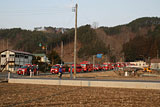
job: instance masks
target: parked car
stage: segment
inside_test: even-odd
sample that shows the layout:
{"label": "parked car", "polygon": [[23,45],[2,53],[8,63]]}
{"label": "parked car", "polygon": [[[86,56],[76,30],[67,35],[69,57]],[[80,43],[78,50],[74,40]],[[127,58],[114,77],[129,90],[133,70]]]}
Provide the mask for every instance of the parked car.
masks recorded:
{"label": "parked car", "polygon": [[25,65],[21,67],[17,70],[17,74],[22,75],[29,75],[31,71],[32,69],[35,75],[37,71],[37,67],[34,65],[29,64],[25,64]]}
{"label": "parked car", "polygon": [[[55,64],[57,65],[53,65],[51,68],[50,72],[53,74],[58,74],[60,66],[60,64]],[[65,72],[65,68],[66,67],[62,66],[62,72]]]}
{"label": "parked car", "polygon": [[53,65],[51,68],[50,72],[53,74],[58,74],[60,65]]}

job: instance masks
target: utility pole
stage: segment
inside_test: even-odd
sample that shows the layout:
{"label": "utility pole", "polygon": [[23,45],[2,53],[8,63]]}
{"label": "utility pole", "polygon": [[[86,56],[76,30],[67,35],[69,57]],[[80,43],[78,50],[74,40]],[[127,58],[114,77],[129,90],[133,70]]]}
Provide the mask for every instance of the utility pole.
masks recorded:
{"label": "utility pole", "polygon": [[[158,62],[159,56],[159,50],[157,48],[157,60]],[[158,63],[157,64],[157,70],[159,68]]]}
{"label": "utility pole", "polygon": [[159,59],[159,50],[157,50],[157,59]]}
{"label": "utility pole", "polygon": [[7,40],[7,51],[8,49],[8,38]]}
{"label": "utility pole", "polygon": [[74,74],[73,78],[76,79],[76,51],[77,37],[77,11],[78,5],[76,3],[75,10],[75,33],[74,46]]}
{"label": "utility pole", "polygon": [[62,65],[63,53],[63,41],[61,41],[61,65]]}
{"label": "utility pole", "polygon": [[5,42],[3,38],[3,50],[5,50],[5,43],[4,45]]}
{"label": "utility pole", "polygon": [[93,55],[93,69],[94,71],[95,63],[95,55]]}
{"label": "utility pole", "polygon": [[45,71],[46,73],[47,63],[47,45],[46,43],[45,52],[46,55],[45,60]]}
{"label": "utility pole", "polygon": [[46,43],[46,49],[45,47],[46,51],[45,49],[46,52],[46,56],[47,54],[47,48],[48,48]]}

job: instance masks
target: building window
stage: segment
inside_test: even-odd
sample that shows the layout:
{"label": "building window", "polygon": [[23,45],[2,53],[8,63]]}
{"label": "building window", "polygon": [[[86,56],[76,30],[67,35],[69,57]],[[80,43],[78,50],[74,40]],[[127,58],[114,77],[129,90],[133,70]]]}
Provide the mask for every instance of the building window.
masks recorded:
{"label": "building window", "polygon": [[21,54],[21,55],[18,56],[21,58],[23,58],[25,56]]}
{"label": "building window", "polygon": [[6,57],[6,55],[1,55],[1,57]]}
{"label": "building window", "polygon": [[28,56],[25,56],[25,59],[28,59]]}
{"label": "building window", "polygon": [[9,65],[9,68],[14,68],[14,65]]}
{"label": "building window", "polygon": [[8,56],[13,57],[14,57],[14,54],[11,54]]}
{"label": "building window", "polygon": [[19,55],[15,54],[17,55],[14,57],[19,58]]}

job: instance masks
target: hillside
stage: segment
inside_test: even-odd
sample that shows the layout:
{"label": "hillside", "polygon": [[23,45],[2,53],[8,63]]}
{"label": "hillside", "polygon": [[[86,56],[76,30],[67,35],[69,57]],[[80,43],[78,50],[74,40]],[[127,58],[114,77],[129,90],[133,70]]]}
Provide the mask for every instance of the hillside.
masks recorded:
{"label": "hillside", "polygon": [[[144,38],[148,38],[148,35],[150,35],[150,32],[154,32],[155,28],[160,25],[160,18],[154,17],[151,18],[147,17],[143,17],[145,18],[140,18],[133,21],[128,24],[124,25],[121,25],[109,28],[107,27],[100,27],[100,28],[96,30],[98,36],[106,45],[107,47],[109,44],[112,54],[116,56],[117,60],[121,61],[122,59],[123,61],[123,57],[127,57],[123,48],[124,48],[124,44],[130,43],[135,37],[139,38],[144,37]],[[132,53],[137,50],[133,50],[134,48],[131,48],[132,52]],[[138,43],[138,44],[142,44],[142,41]],[[137,53],[137,57],[138,56],[141,54]],[[130,48],[127,44],[126,47]],[[144,47],[140,47],[142,48],[146,47],[145,46],[144,44]],[[140,48],[139,47],[135,47],[138,48]],[[135,58],[134,60],[136,60]]]}
{"label": "hillside", "polygon": [[[144,52],[140,53],[135,53],[138,55],[133,55],[134,51],[138,48],[143,49],[146,45],[144,44],[140,46],[134,46],[135,40],[136,42],[135,38],[139,40],[138,44],[139,44],[147,38],[147,40],[152,40],[154,36],[155,37],[159,40],[159,34],[160,34],[158,26],[160,25],[160,18],[154,17],[143,17],[145,18],[140,18],[133,21],[127,24],[113,27],[100,27],[96,29],[91,28],[91,26],[89,25],[82,26],[78,28],[78,43],[77,48],[78,62],[85,60],[87,60],[92,61],[93,55],[100,53],[104,54],[103,59],[106,58],[108,59],[106,61],[110,60],[111,61],[122,61],[123,57],[128,60],[128,59],[131,56],[127,56],[130,54],[136,57],[131,60],[135,60],[140,54],[144,55]],[[49,53],[53,50],[58,51],[56,52],[60,55],[61,54],[60,45],[61,45],[61,41],[63,41],[64,47],[64,52],[63,61],[68,62],[72,62],[73,60],[73,49],[74,33],[74,29],[65,29],[59,28],[45,27],[45,30],[40,31],[36,29],[36,30],[33,31],[25,30],[19,28],[9,29],[0,29],[0,51],[1,51],[8,48],[11,49],[26,51],[33,53],[44,53],[46,49],[46,45],[47,47],[47,53]],[[144,56],[147,57],[150,55],[153,57],[155,56],[155,52],[150,51],[153,47],[157,50],[159,50],[160,49],[157,43],[160,41],[153,42],[149,41],[150,43],[145,52],[150,52],[150,54]],[[149,47],[149,46],[154,44],[156,46]],[[43,47],[43,49],[39,45],[40,43]],[[130,52],[132,53],[127,53]]]}

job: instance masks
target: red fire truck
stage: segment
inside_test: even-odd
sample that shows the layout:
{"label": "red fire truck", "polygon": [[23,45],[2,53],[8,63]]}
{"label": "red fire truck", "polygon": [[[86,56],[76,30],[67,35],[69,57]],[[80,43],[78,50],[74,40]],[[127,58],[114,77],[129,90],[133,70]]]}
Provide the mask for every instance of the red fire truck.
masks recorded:
{"label": "red fire truck", "polygon": [[109,70],[112,70],[116,67],[114,63],[110,63],[112,64],[109,64]]}
{"label": "red fire truck", "polygon": [[97,71],[103,70],[102,69],[102,68],[99,64],[95,64],[94,66],[94,70]]}
{"label": "red fire truck", "polygon": [[84,72],[85,72],[89,71],[90,73],[93,69],[93,64],[91,64],[87,61],[84,61],[79,64],[81,65]]}
{"label": "red fire truck", "polygon": [[102,66],[103,70],[109,70],[109,63],[103,63],[103,68]]}
{"label": "red fire truck", "polygon": [[[80,64],[77,64],[76,67],[76,72],[82,72],[83,70]],[[74,64],[72,64],[72,72],[74,72]],[[71,72],[71,68],[69,68],[69,72]]]}

